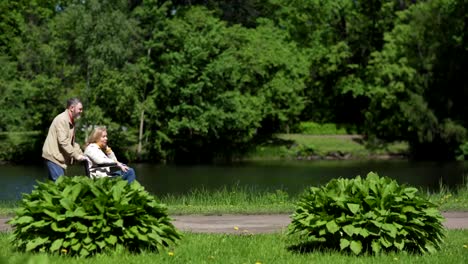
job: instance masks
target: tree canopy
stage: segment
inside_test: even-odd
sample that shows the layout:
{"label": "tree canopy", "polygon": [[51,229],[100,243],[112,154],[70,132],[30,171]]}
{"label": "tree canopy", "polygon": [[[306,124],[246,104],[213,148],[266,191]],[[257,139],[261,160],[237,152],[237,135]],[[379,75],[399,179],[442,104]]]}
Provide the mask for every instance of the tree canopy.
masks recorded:
{"label": "tree canopy", "polygon": [[44,136],[53,117],[63,110],[65,100],[70,97],[81,97],[85,108],[78,135],[81,142],[94,125],[108,125],[114,148],[125,153],[127,159],[145,158],[154,161],[206,161],[221,157],[229,159],[246,151],[263,138],[292,129],[301,121],[328,122],[354,126],[367,137],[387,141],[402,140],[409,141],[414,158],[452,159],[467,138],[468,88],[463,76],[468,67],[468,2],[460,0],[412,1],[408,0],[348,0],[336,1],[314,0],[276,0],[202,1],[122,0],[110,1],[88,0],[71,0],[51,1],[34,0],[30,1],[1,1],[0,6],[0,132],[38,131]]}

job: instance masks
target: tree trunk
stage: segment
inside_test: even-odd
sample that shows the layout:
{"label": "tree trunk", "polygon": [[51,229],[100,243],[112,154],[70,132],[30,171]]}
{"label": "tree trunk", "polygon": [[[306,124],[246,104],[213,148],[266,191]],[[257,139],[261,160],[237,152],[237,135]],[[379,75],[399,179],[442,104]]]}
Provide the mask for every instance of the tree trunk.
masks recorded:
{"label": "tree trunk", "polygon": [[140,119],[139,134],[138,140],[137,155],[139,161],[141,159],[142,145],[143,135],[144,117],[144,110],[141,111]]}

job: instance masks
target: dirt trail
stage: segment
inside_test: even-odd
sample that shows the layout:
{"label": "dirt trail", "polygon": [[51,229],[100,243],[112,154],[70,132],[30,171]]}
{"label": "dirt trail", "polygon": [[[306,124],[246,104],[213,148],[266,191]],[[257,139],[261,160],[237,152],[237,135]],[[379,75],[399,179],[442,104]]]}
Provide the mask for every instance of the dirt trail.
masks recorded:
{"label": "dirt trail", "polygon": [[[291,220],[287,214],[273,214],[271,215],[191,215],[183,215],[173,216],[174,224],[179,230],[184,231],[198,233],[215,233],[246,234],[267,233],[278,232],[285,229]],[[449,229],[468,229],[468,212],[444,212],[442,213],[446,220],[443,225]],[[0,217],[0,232],[12,230],[12,227],[6,223],[10,218]]]}

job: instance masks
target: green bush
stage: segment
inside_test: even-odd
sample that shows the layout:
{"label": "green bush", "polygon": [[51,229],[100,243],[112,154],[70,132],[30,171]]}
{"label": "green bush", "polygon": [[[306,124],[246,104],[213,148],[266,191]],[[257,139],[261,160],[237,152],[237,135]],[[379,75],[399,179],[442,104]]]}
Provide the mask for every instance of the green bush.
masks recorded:
{"label": "green bush", "polygon": [[353,179],[333,179],[327,185],[320,187],[312,187],[301,196],[296,206],[288,232],[289,235],[298,234],[304,246],[314,246],[351,251],[356,254],[368,252],[377,253],[384,251],[432,252],[438,249],[444,236],[443,218],[435,205],[420,196],[416,188],[399,186],[396,181],[385,177],[380,177],[371,171],[364,180],[359,176]]}
{"label": "green bush", "polygon": [[298,132],[302,134],[317,135],[344,135],[349,134],[346,128],[341,127],[339,128],[336,124],[330,123],[321,124],[313,122],[301,122],[299,126],[299,130]]}
{"label": "green bush", "polygon": [[460,145],[459,148],[458,153],[457,160],[464,161],[462,160],[467,160],[468,156],[468,141]]}
{"label": "green bush", "polygon": [[27,131],[25,132],[0,132],[0,161],[8,161],[21,163],[22,162],[28,162],[41,160],[41,155],[40,155],[44,138],[42,134],[38,131]]}
{"label": "green bush", "polygon": [[300,144],[291,148],[294,152],[295,150],[295,157],[305,157],[310,156],[316,154],[316,147],[312,144]]}
{"label": "green bush", "polygon": [[11,238],[15,247],[22,251],[46,252],[72,255],[87,256],[109,250],[124,249],[134,252],[140,252],[144,250],[161,250],[180,239],[181,235],[170,222],[165,205],[161,204],[137,182],[129,184],[124,180],[113,178],[103,178],[94,180],[86,177],[60,177],[56,183],[50,181],[38,184],[31,194],[25,194],[14,218],[8,222],[16,227]]}

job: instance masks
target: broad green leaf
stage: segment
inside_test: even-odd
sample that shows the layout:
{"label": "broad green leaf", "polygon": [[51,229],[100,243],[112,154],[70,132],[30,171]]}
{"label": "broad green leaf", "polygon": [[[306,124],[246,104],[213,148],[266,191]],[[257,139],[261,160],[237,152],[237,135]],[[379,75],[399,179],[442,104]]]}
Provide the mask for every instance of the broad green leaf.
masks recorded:
{"label": "broad green leaf", "polygon": [[70,242],[71,245],[75,245],[81,241],[75,238],[72,238]]}
{"label": "broad green leaf", "polygon": [[74,205],[72,201],[69,198],[65,197],[60,200],[60,204],[68,211],[73,211],[73,205]]}
{"label": "broad green leaf", "polygon": [[52,252],[54,252],[58,251],[61,247],[63,243],[64,239],[58,239],[54,241],[53,241],[51,245],[49,250]]}
{"label": "broad green leaf", "polygon": [[85,257],[89,255],[90,253],[86,248],[82,247],[80,250],[80,256]]}
{"label": "broad green leaf", "polygon": [[112,196],[114,201],[120,201],[122,198],[122,193],[124,189],[128,183],[127,182],[122,180],[123,181],[118,181],[112,188]]}
{"label": "broad green leaf", "polygon": [[96,241],[96,243],[100,249],[104,249],[106,246],[107,245],[105,241]]}
{"label": "broad green leaf", "polygon": [[370,232],[365,228],[360,228],[358,232],[357,233],[359,234],[364,238],[368,237],[370,234]]}
{"label": "broad green leaf", "polygon": [[392,245],[392,244],[385,236],[381,236],[378,240],[380,241],[381,245],[382,245],[387,248],[391,247]]}
{"label": "broad green leaf", "polygon": [[349,236],[351,237],[353,234],[357,233],[357,229],[352,225],[347,225],[342,228],[345,233]]}
{"label": "broad green leaf", "polygon": [[44,213],[56,220],[59,220],[59,214],[55,212],[53,212],[49,210],[44,210]]}
{"label": "broad green leaf", "polygon": [[434,217],[441,217],[440,211],[436,208],[426,208],[428,209],[424,209],[423,211],[427,216]]}
{"label": "broad green leaf", "polygon": [[421,219],[415,218],[413,218],[408,222],[414,224],[421,226],[425,226],[425,224]]}
{"label": "broad green leaf", "polygon": [[149,237],[145,234],[138,233],[137,236],[138,239],[142,241],[149,241],[148,238]]}
{"label": "broad green leaf", "polygon": [[89,244],[85,244],[83,247],[87,249],[89,252],[92,252],[96,250],[97,248],[96,244],[91,243]]}
{"label": "broad green leaf", "polygon": [[336,223],[334,220],[330,220],[332,221],[329,221],[326,225],[328,232],[329,232],[333,234],[339,230],[340,228]]}
{"label": "broad green leaf", "polygon": [[82,184],[76,184],[72,186],[71,192],[69,196],[70,201],[74,202],[74,204],[79,197],[80,193],[82,189]]}
{"label": "broad green leaf", "polygon": [[432,254],[437,252],[437,249],[432,245],[428,243],[426,243],[426,245],[424,247],[427,251],[428,252]]}
{"label": "broad green leaf", "polygon": [[350,241],[346,239],[342,238],[340,240],[340,249],[342,250],[346,248],[350,245]]}
{"label": "broad green leaf", "polygon": [[349,246],[353,253],[357,255],[361,253],[363,246],[362,248],[362,244],[361,241],[356,241],[354,240],[350,242],[350,246]]}
{"label": "broad green leaf", "polygon": [[18,218],[17,219],[15,218],[13,218],[13,220],[9,223],[15,225],[28,224],[34,221],[34,218],[30,216],[23,216]]}
{"label": "broad green leaf", "polygon": [[376,254],[380,253],[381,249],[381,245],[377,240],[373,240],[371,243],[372,252],[374,252]]}
{"label": "broad green leaf", "polygon": [[399,249],[399,250],[403,250],[403,249],[405,245],[405,243],[403,239],[399,238],[397,238],[394,242],[395,247]]}
{"label": "broad green leaf", "polygon": [[354,214],[355,214],[359,211],[360,207],[360,205],[358,204],[351,203],[347,203],[347,205],[350,211]]}
{"label": "broad green leaf", "polygon": [[387,234],[389,234],[390,237],[395,238],[397,233],[397,228],[392,224],[387,224],[387,223],[382,225],[382,229],[388,231]]}
{"label": "broad green leaf", "polygon": [[80,222],[76,222],[73,224],[76,229],[79,233],[87,233],[88,231],[88,227],[83,224]]}
{"label": "broad green leaf", "polygon": [[117,237],[114,235],[110,235],[109,237],[105,238],[105,240],[107,243],[108,244],[114,246],[116,245],[117,241]]}
{"label": "broad green leaf", "polygon": [[74,243],[71,247],[71,249],[75,251],[76,252],[78,252],[81,248],[83,245],[80,243],[76,243],[75,245]]}
{"label": "broad green leaf", "polygon": [[83,240],[84,245],[85,244],[89,244],[94,241],[88,236]]}
{"label": "broad green leaf", "polygon": [[73,213],[75,217],[85,217],[87,214],[84,208],[80,206],[81,207],[77,207],[74,211]]}
{"label": "broad green leaf", "polygon": [[94,204],[93,202],[94,207],[98,210],[100,214],[104,213],[105,209],[104,204],[103,202],[98,200],[94,200]]}
{"label": "broad green leaf", "polygon": [[114,222],[114,226],[121,227],[123,227],[123,219],[120,219]]}
{"label": "broad green leaf", "polygon": [[418,213],[418,211],[412,206],[404,206],[402,209],[402,213]]}
{"label": "broad green leaf", "polygon": [[71,246],[71,242],[68,240],[64,240],[62,246],[64,248],[69,248]]}
{"label": "broad green leaf", "polygon": [[58,227],[58,222],[52,222],[51,227],[52,230],[58,232],[66,232],[70,231],[71,227],[71,225],[69,225],[66,227]]}
{"label": "broad green leaf", "polygon": [[26,251],[31,251],[36,249],[40,246],[45,245],[43,244],[49,243],[49,239],[48,237],[42,238],[43,237],[38,237],[29,241],[26,245]]}

